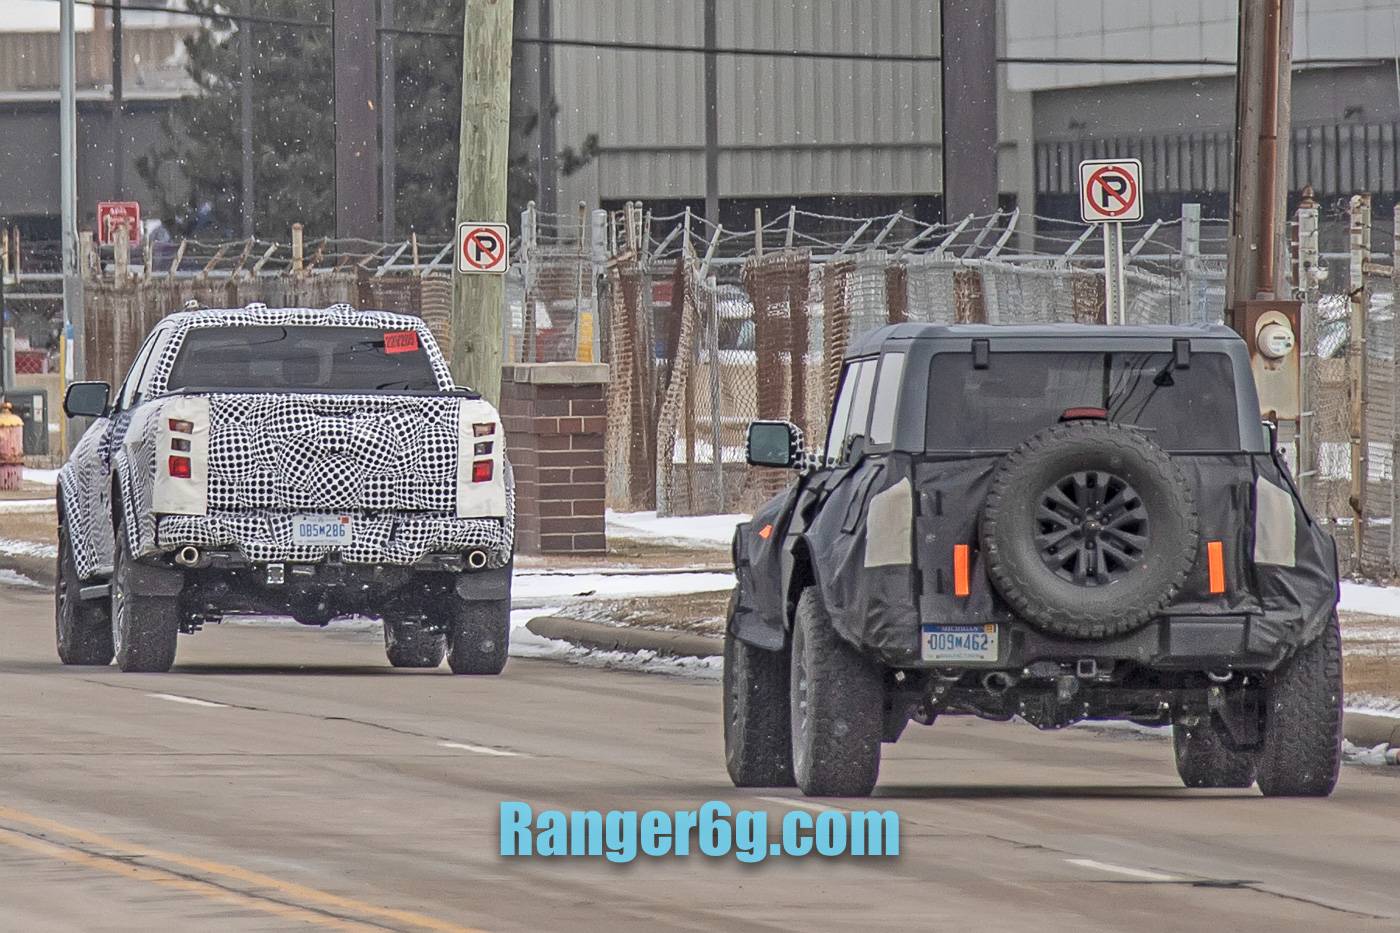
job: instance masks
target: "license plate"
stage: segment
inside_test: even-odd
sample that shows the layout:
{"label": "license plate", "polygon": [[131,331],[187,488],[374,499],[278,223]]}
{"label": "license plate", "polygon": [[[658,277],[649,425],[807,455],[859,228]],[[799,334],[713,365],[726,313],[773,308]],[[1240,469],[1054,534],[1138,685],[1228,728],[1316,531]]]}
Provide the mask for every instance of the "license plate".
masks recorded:
{"label": "license plate", "polygon": [[973,625],[940,625],[926,624],[921,626],[921,658],[926,661],[959,662],[995,662],[998,657],[998,628],[997,624]]}
{"label": "license plate", "polygon": [[349,515],[298,515],[293,517],[292,530],[292,543],[298,545],[349,545],[352,540],[352,521]]}

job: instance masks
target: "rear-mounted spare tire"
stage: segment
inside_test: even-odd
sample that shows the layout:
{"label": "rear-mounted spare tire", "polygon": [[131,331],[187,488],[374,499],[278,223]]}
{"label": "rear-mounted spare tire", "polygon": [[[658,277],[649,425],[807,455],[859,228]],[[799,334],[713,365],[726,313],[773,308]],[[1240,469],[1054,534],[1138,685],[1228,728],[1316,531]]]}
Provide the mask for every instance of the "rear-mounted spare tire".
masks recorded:
{"label": "rear-mounted spare tire", "polygon": [[1019,617],[1049,633],[1076,638],[1107,638],[1140,628],[1174,599],[1198,555],[1198,519],[1190,485],[1171,457],[1138,430],[1106,421],[1077,421],[1057,425],[1034,434],[1005,458],[995,471],[981,520],[981,550],[992,584]]}

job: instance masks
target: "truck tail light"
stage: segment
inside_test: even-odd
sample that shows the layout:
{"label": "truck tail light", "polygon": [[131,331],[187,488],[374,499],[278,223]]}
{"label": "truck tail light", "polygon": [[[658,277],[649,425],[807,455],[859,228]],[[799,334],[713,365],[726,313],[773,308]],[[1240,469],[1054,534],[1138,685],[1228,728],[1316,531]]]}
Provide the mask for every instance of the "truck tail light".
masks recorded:
{"label": "truck tail light", "polygon": [[1208,541],[1207,546],[1207,556],[1209,593],[1213,595],[1225,594],[1226,589],[1223,550],[1223,543],[1219,541]]}
{"label": "truck tail light", "polygon": [[493,477],[493,461],[489,460],[481,460],[474,462],[472,472],[472,482],[477,483],[490,482]]}
{"label": "truck tail light", "polygon": [[473,426],[473,433],[475,437],[481,437],[493,435],[497,432],[495,423],[475,423]]}
{"label": "truck tail light", "polygon": [[168,459],[168,469],[170,476],[174,478],[188,479],[192,476],[191,460],[189,456],[171,455]]}
{"label": "truck tail light", "polygon": [[970,546],[966,544],[956,544],[953,550],[953,587],[954,595],[958,597],[967,597],[970,593]]}
{"label": "truck tail light", "polygon": [[168,425],[170,432],[189,434],[193,433],[194,427],[192,421],[177,419],[168,419]]}

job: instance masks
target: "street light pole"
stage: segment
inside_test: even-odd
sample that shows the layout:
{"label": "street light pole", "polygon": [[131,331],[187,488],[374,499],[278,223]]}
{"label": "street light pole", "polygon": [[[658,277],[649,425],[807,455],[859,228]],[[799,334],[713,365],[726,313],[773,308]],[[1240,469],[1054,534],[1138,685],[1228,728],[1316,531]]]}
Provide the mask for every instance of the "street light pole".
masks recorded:
{"label": "street light pole", "polygon": [[84,345],[85,317],[79,268],[77,218],[77,130],[75,89],[76,77],[75,0],[60,0],[60,151],[59,155],[62,240],[63,301],[66,339],[72,364],[67,370],[69,379],[75,381],[83,378],[85,371]]}

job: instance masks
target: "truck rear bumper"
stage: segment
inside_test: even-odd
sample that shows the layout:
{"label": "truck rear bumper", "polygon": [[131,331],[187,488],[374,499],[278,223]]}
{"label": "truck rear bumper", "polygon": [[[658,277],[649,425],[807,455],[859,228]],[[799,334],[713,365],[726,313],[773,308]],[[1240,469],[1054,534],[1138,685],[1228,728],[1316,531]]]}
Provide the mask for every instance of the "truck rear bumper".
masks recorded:
{"label": "truck rear bumper", "polygon": [[[505,567],[512,557],[512,529],[502,519],[391,514],[371,515],[354,515],[353,543],[337,551],[338,558],[346,564],[413,566],[435,554],[466,554],[478,550],[486,555],[485,569]],[[331,551],[328,547],[292,544],[292,514],[265,512],[218,512],[205,515],[158,515],[155,540],[156,550],[171,552],[183,546],[236,552],[250,563],[314,563],[325,559]]]}
{"label": "truck rear bumper", "polygon": [[1272,670],[1287,654],[1288,647],[1272,640],[1253,637],[1254,616],[1242,615],[1187,615],[1159,617],[1134,632],[1111,639],[1081,640],[1058,638],[1020,622],[999,624],[997,657],[995,661],[967,661],[925,660],[920,653],[883,651],[884,660],[893,666],[908,668],[973,668],[1010,670],[1024,668],[1040,660],[1073,663],[1085,659],[1132,662],[1152,669],[1197,671],[1230,668],[1245,670]]}

